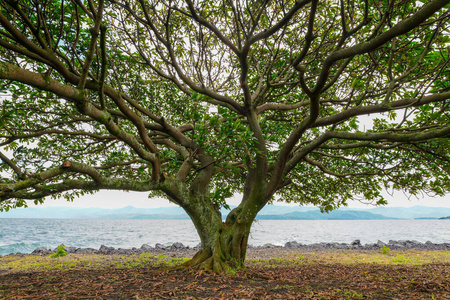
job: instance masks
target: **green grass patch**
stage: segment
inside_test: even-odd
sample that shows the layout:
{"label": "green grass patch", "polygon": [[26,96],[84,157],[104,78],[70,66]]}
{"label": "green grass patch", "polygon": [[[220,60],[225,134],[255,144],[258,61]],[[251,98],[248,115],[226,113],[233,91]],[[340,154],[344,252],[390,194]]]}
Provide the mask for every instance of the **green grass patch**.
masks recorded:
{"label": "green grass patch", "polygon": [[99,255],[83,254],[72,255],[68,255],[59,257],[41,256],[28,255],[26,256],[5,256],[0,259],[0,270],[4,270],[8,271],[17,272],[43,271],[52,270],[64,270],[88,268],[98,268],[107,265],[108,261],[111,262],[112,257],[103,256]]}
{"label": "green grass patch", "polygon": [[[17,272],[23,272],[57,270],[86,269],[112,268],[123,269],[153,267],[171,267],[179,265],[189,260],[191,258],[184,258],[172,257],[162,254],[156,255],[148,253],[138,255],[123,255],[73,254],[52,258],[49,256],[36,256],[32,255],[24,256],[17,256],[15,255],[0,257],[0,271]],[[297,253],[285,258],[273,257],[269,259],[248,259],[245,264],[261,267],[273,268],[275,267],[314,264],[344,264],[348,265],[355,264],[405,265],[419,265],[443,263],[450,263],[450,251],[391,251],[387,255],[380,252],[363,252],[353,251],[313,253]]]}
{"label": "green grass patch", "polygon": [[421,265],[439,263],[450,263],[450,251],[418,251],[414,250],[406,251],[392,251],[392,250],[387,253],[375,252],[346,251],[338,252],[304,253],[295,255],[290,258],[272,258],[263,260],[253,259],[247,260],[247,264],[251,264],[257,266],[271,267],[300,265],[309,264],[345,264],[349,265],[354,264],[369,264],[392,265]]}

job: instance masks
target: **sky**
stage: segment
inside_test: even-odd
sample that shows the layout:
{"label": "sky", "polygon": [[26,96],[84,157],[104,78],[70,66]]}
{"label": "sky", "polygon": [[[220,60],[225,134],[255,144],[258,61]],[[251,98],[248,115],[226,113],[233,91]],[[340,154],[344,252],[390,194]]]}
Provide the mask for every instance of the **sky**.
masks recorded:
{"label": "sky", "polygon": [[[127,206],[132,206],[140,208],[153,208],[175,206],[175,204],[171,203],[167,200],[159,198],[148,198],[146,193],[113,191],[102,191],[92,195],[86,195],[74,200],[73,202],[68,202],[64,199],[46,199],[42,206],[53,206],[82,207],[119,208]],[[384,194],[389,203],[388,207],[409,207],[418,205],[434,207],[450,207],[450,194],[443,197],[428,197],[420,198],[410,197],[410,199],[401,192],[396,191],[392,197],[386,193]],[[349,202],[348,208],[373,208],[373,205],[368,205],[355,201]],[[236,195],[228,200],[228,204],[233,205],[237,205],[240,199],[239,195]],[[299,204],[288,204],[281,202],[276,202],[275,205],[289,205],[294,206]],[[29,208],[35,205],[31,202]]]}

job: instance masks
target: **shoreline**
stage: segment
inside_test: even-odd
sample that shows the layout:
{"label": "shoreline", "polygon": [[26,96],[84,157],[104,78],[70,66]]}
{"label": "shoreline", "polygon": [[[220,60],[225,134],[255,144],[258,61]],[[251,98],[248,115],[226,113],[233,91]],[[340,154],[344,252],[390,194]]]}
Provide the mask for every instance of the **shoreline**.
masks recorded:
{"label": "shoreline", "polygon": [[[413,240],[391,240],[387,243],[380,241],[370,244],[361,244],[360,240],[355,240],[350,243],[326,243],[302,244],[295,241],[288,242],[283,246],[279,246],[271,244],[266,244],[262,246],[255,246],[249,245],[247,249],[247,257],[252,258],[255,254],[268,253],[273,253],[275,256],[278,253],[285,255],[290,253],[307,252],[347,251],[380,251],[381,248],[386,247],[392,250],[408,250],[437,251],[439,250],[450,251],[450,243],[433,243],[429,241],[423,243]],[[140,248],[117,248],[101,245],[99,249],[89,248],[82,248],[70,246],[64,247],[69,254],[92,254],[115,255],[130,255],[146,253],[165,254],[175,257],[192,257],[200,248],[200,244],[194,247],[185,246],[181,243],[177,242],[168,247],[158,243],[154,247],[144,243]],[[0,256],[21,255],[49,255],[56,252],[56,249],[49,249],[45,247],[39,247],[30,253],[12,253]]]}

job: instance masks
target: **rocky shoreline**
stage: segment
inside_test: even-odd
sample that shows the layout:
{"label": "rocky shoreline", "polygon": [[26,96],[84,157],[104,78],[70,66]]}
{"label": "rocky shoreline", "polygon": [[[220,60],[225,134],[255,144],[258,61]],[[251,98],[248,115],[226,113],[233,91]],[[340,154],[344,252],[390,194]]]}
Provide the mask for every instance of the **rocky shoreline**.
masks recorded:
{"label": "rocky shoreline", "polygon": [[[271,244],[266,244],[262,246],[256,246],[249,245],[248,252],[250,258],[262,252],[272,252],[275,257],[277,253],[308,252],[313,251],[320,252],[338,250],[367,251],[378,251],[384,246],[392,250],[420,250],[427,251],[446,250],[450,251],[450,243],[433,243],[429,241],[423,243],[413,240],[390,240],[387,244],[381,241],[371,244],[361,244],[360,240],[355,240],[350,243],[328,243],[302,244],[295,241],[288,242],[283,246],[279,246]],[[101,245],[99,249],[90,248],[66,247],[67,252],[73,254],[93,254],[116,255],[129,255],[146,253],[167,254],[173,256],[191,256],[200,249],[200,244],[194,247],[185,246],[181,243],[177,242],[169,246],[165,246],[158,243],[154,246],[144,244],[139,248],[134,247],[130,249],[117,248]],[[38,247],[29,255],[48,255],[54,253],[57,249],[50,249],[43,247]],[[21,253],[12,253],[9,255],[21,255]]]}

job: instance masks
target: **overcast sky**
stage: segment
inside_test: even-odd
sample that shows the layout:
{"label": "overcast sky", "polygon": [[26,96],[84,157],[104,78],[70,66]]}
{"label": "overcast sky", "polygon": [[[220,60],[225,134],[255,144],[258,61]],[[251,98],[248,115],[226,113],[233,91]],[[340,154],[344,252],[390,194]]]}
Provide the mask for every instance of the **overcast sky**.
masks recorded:
{"label": "overcast sky", "polygon": [[[165,199],[153,198],[149,199],[145,193],[112,191],[103,191],[92,195],[86,195],[71,202],[61,199],[54,200],[52,199],[47,199],[42,206],[58,206],[81,207],[122,208],[120,207],[131,206],[143,208],[155,208],[159,207],[176,206]],[[414,197],[408,198],[401,192],[395,192],[393,197],[386,194],[389,203],[388,207],[408,207],[417,205],[439,207],[450,207],[450,195],[443,197],[427,197],[418,199]],[[349,202],[349,207],[356,208],[372,208],[373,206],[363,204],[357,201]],[[229,204],[232,205],[238,205],[240,197],[236,196],[230,199]],[[277,202],[276,205],[299,205],[297,204],[286,204],[281,202]],[[35,206],[32,202],[28,206]]]}

